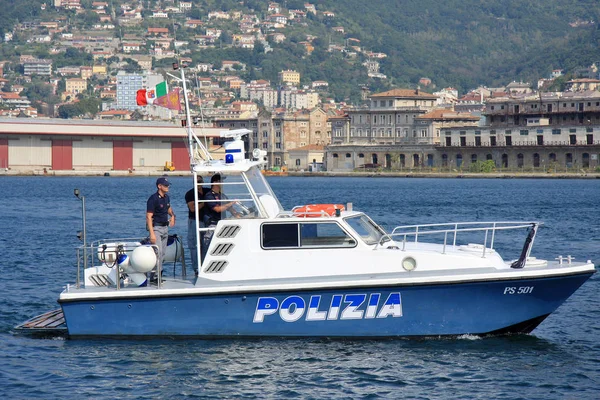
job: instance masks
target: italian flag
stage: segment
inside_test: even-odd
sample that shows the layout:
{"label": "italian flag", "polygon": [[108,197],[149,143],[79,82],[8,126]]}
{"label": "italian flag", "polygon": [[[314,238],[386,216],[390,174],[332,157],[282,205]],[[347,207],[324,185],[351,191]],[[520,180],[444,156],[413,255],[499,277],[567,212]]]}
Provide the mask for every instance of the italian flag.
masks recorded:
{"label": "italian flag", "polygon": [[167,84],[166,82],[160,82],[156,87],[148,89],[141,89],[137,91],[136,100],[138,106],[144,106],[149,104],[153,104],[156,99],[163,96],[167,95],[168,91]]}

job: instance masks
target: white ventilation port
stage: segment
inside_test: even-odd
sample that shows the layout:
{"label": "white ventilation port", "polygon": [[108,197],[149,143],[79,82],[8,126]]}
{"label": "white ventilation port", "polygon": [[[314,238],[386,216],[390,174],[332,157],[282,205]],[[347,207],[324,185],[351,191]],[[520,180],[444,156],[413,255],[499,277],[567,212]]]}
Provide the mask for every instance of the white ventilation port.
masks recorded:
{"label": "white ventilation port", "polygon": [[204,269],[204,273],[222,273],[228,264],[228,261],[223,260],[219,260],[217,261],[213,261]]}
{"label": "white ventilation port", "polygon": [[229,254],[232,250],[235,247],[233,243],[218,243],[210,253],[211,256],[225,256]]}
{"label": "white ventilation port", "polygon": [[222,227],[222,228],[217,235],[218,238],[232,238],[236,236],[237,234],[241,229],[239,225],[227,225]]}

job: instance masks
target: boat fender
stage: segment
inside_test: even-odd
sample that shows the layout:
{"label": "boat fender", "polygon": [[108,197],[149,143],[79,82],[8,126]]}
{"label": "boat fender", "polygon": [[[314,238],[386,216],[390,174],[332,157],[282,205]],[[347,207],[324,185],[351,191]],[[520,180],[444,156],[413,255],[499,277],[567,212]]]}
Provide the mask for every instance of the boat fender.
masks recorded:
{"label": "boat fender", "polygon": [[165,252],[163,262],[174,262],[178,261],[181,257],[183,253],[183,246],[182,241],[177,234],[169,235],[167,242],[167,246]]}
{"label": "boat fender", "polygon": [[134,269],[130,262],[130,257],[126,254],[121,254],[118,258],[118,265],[121,271],[128,277],[130,282],[134,283],[137,287],[147,286],[147,278],[145,273],[137,272],[135,268]]}
{"label": "boat fender", "polygon": [[131,267],[137,272],[141,273],[150,272],[155,266],[157,261],[157,257],[153,247],[147,245],[143,245],[134,249],[131,254],[129,263]]}
{"label": "boat fender", "polygon": [[309,217],[338,216],[337,213],[345,210],[345,206],[341,204],[309,204],[311,205],[297,206],[292,209],[294,216],[306,218]]}

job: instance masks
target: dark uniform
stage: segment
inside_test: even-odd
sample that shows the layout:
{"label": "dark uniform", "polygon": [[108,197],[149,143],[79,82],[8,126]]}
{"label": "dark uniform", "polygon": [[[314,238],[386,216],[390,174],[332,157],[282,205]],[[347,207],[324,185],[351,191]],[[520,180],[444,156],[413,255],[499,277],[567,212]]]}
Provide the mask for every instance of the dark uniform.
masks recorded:
{"label": "dark uniform", "polygon": [[[147,205],[147,213],[152,213],[152,228],[148,228],[151,233],[154,232],[158,249],[158,257],[157,266],[162,272],[162,266],[167,247],[169,223],[169,210],[171,210],[170,199],[169,195],[165,193],[161,196],[159,192],[157,191],[148,198]],[[157,180],[157,187],[159,184],[168,188],[170,184],[166,178],[162,177]],[[174,213],[171,217],[175,218]]]}
{"label": "dark uniform", "polygon": [[[196,235],[198,231],[196,228],[195,214],[196,213],[188,209],[188,246],[190,250],[193,269],[197,275],[198,273],[199,261],[197,257]],[[185,200],[186,204],[195,200],[194,189],[190,189],[185,195]],[[199,222],[200,228],[204,228],[204,217],[205,213],[204,211],[206,207],[202,207],[199,211]],[[199,186],[198,196],[198,200],[203,200],[205,191],[203,187]],[[201,257],[200,264],[204,256],[203,250],[203,246],[201,246]],[[202,243],[202,239],[205,233],[201,233],[200,243]]]}
{"label": "dark uniform", "polygon": [[[217,224],[222,218],[222,212],[217,211],[214,209],[216,206],[220,206],[224,204],[221,200],[227,199],[226,195],[212,191],[211,189],[205,196],[204,199],[206,200],[205,207],[205,215],[204,219],[207,228],[214,228]],[[203,254],[206,254],[213,236],[215,230],[210,230],[206,232],[202,241],[202,250]]]}

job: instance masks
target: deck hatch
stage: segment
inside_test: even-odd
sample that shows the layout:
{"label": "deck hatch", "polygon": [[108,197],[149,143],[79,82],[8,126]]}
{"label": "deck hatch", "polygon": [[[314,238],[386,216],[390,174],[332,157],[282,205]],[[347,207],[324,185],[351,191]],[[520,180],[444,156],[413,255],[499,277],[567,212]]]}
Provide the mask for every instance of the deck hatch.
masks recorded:
{"label": "deck hatch", "polygon": [[233,243],[218,243],[215,247],[211,252],[210,255],[213,256],[224,256],[229,254],[232,250],[235,247]]}
{"label": "deck hatch", "polygon": [[228,261],[222,260],[218,260],[216,261],[212,261],[204,270],[205,273],[218,273],[223,272],[227,265],[228,265]]}
{"label": "deck hatch", "polygon": [[221,229],[217,235],[218,238],[232,238],[236,236],[237,234],[241,229],[239,225],[226,225]]}

